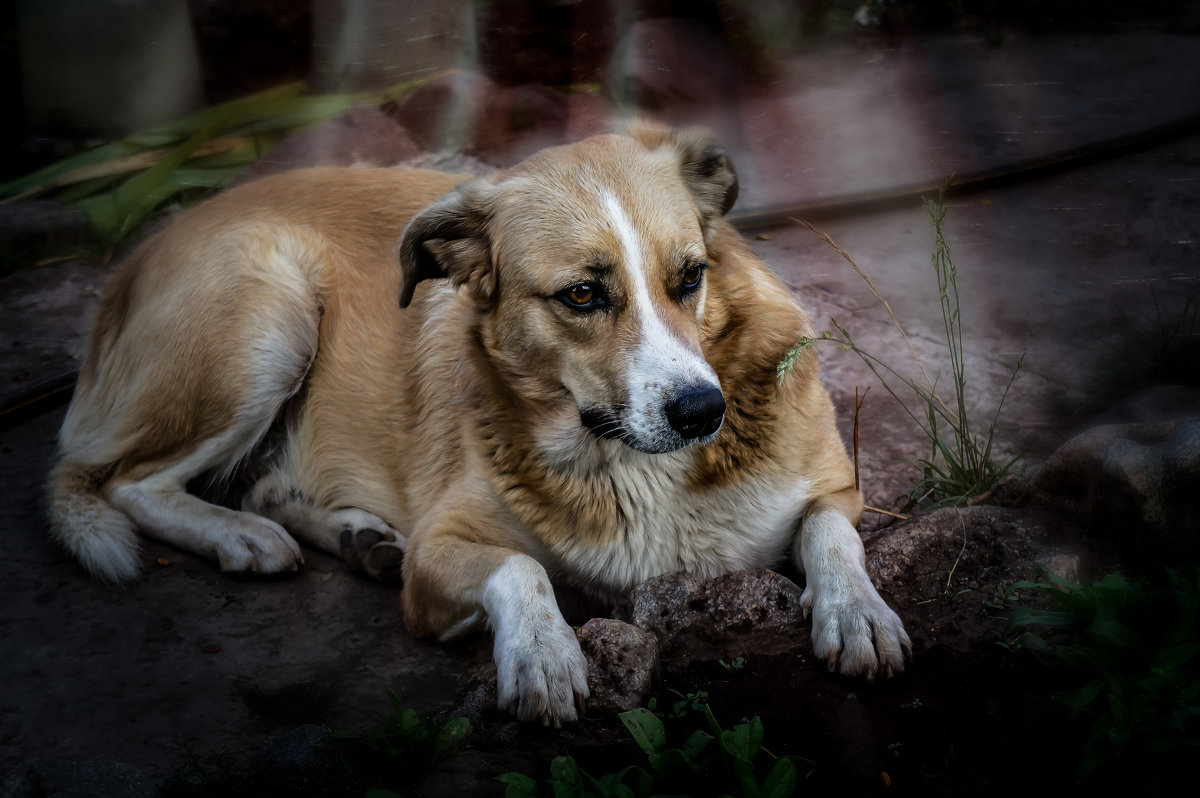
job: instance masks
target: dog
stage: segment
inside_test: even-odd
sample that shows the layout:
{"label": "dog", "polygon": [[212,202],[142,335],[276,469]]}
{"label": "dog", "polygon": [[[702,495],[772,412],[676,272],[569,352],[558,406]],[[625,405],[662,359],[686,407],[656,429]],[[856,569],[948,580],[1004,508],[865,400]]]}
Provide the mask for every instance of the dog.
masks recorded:
{"label": "dog", "polygon": [[[118,265],[103,295],[48,485],[50,532],[97,577],[118,583],[139,573],[138,532],[216,561],[225,572],[295,572],[304,562],[297,538],[384,582],[400,582],[404,622],[410,634],[448,640],[489,627],[494,636],[498,706],[525,720],[557,725],[575,720],[588,695],[587,662],[556,601],[555,586],[615,602],[648,577],[683,569],[701,576],[775,566],[788,554],[807,577],[801,603],[811,615],[814,653],[835,670],[872,679],[902,671],[912,646],[900,620],[874,590],[855,526],[863,505],[813,353],[803,354],[788,377],[778,380],[776,364],[813,326],[793,295],[724,219],[737,196],[737,176],[727,154],[708,133],[642,126],[540,151],[513,168],[474,179],[428,171],[360,168],[310,168],[249,182],[181,214]],[[196,486],[229,484],[246,484],[239,510],[206,500]]]}

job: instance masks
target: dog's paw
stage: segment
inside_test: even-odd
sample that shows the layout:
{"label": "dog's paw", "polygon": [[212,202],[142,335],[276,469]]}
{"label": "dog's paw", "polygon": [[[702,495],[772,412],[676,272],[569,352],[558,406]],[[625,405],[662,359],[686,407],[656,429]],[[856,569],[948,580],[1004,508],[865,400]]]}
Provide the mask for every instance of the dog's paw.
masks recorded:
{"label": "dog's paw", "polygon": [[911,657],[911,642],[899,617],[881,598],[864,574],[862,578],[865,584],[854,585],[844,584],[837,590],[818,593],[810,583],[802,595],[802,606],[806,614],[812,613],[812,642],[815,655],[825,661],[828,668],[849,676],[861,676],[872,682],[876,677],[889,678],[903,671],[906,660]]}
{"label": "dog's paw", "polygon": [[240,512],[233,514],[229,526],[216,542],[216,557],[222,571],[240,573],[277,574],[297,571],[304,560],[298,544],[278,523],[251,513]]}
{"label": "dog's paw", "polygon": [[572,628],[556,613],[545,613],[524,623],[510,635],[497,636],[494,655],[497,666],[497,705],[501,710],[511,712],[524,722],[536,721],[559,728],[564,722],[576,721],[590,693],[587,683],[588,664]]}
{"label": "dog's paw", "polygon": [[404,541],[398,533],[377,517],[364,513],[364,523],[353,528],[343,529],[340,535],[340,546],[343,559],[352,570],[363,572],[385,584],[397,586],[402,584],[402,568],[405,551]]}

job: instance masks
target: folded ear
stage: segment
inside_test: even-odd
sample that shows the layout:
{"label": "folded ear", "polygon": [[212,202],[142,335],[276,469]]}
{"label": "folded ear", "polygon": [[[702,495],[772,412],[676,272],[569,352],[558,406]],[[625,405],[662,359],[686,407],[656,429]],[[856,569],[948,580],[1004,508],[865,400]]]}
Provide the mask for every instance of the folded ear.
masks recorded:
{"label": "folded ear", "polygon": [[462,184],[414,216],[404,230],[398,252],[401,275],[400,307],[407,307],[411,302],[417,285],[422,279],[449,278],[455,286],[464,286],[476,301],[486,305],[496,288],[488,234],[490,183],[483,179],[475,179]]}
{"label": "folded ear", "polygon": [[735,168],[724,148],[711,132],[701,129],[674,130],[655,126],[637,125],[626,132],[651,150],[668,149],[678,160],[681,176],[692,194],[701,213],[701,222],[706,238],[715,231],[720,219],[733,207],[738,195],[738,180]]}

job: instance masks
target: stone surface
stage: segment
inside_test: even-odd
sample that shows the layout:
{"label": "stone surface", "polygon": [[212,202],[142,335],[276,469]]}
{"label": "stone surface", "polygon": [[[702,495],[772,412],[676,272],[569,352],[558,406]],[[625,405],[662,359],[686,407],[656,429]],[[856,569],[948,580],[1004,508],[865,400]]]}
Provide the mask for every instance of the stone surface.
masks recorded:
{"label": "stone surface", "polygon": [[82,762],[48,759],[38,759],[12,769],[0,776],[0,796],[7,798],[155,798],[157,792],[150,781],[136,768],[124,763],[97,759]]}
{"label": "stone surface", "polygon": [[299,726],[274,738],[259,750],[252,761],[251,768],[257,773],[270,773],[273,780],[298,781],[307,773],[323,766],[334,750],[335,742],[329,731],[322,725],[309,723]]}
{"label": "stone surface", "polygon": [[634,589],[630,599],[629,622],[648,631],[657,638],[661,657],[707,661],[740,656],[750,652],[757,654],[774,654],[801,650],[807,643],[803,612],[800,605],[801,589],[788,579],[772,571],[738,571],[705,580],[685,573],[668,574],[648,580]]}
{"label": "stone surface", "polygon": [[588,713],[607,713],[625,711],[642,705],[650,689],[658,661],[657,640],[654,635],[635,626],[616,620],[604,618],[592,618],[578,630],[578,636],[581,648],[589,663],[588,683],[591,694],[588,703]]}
{"label": "stone surface", "polygon": [[914,517],[908,521],[866,536],[867,567],[877,588],[884,597],[903,586],[917,593],[932,596],[973,588],[971,583],[994,568],[1010,563],[1023,561],[1032,548],[1031,531],[1016,513],[999,507],[976,506],[942,509]]}
{"label": "stone surface", "polygon": [[1064,503],[1077,513],[1085,514],[1096,528],[1109,531],[1138,548],[1161,557],[1200,552],[1200,417],[1187,417],[1164,422],[1104,425],[1089,430],[1065,443],[1049,459],[1033,484],[1037,492]]}

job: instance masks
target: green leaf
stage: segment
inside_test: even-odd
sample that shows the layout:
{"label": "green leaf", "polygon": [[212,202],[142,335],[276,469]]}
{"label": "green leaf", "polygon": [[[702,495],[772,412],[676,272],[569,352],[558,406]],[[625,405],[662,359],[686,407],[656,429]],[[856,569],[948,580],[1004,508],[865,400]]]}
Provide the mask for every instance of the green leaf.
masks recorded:
{"label": "green leaf", "polygon": [[574,796],[580,794],[582,787],[582,779],[579,768],[571,756],[556,756],[550,763],[552,786],[556,798],[563,796]]}
{"label": "green leaf", "polygon": [[619,717],[641,749],[648,755],[654,755],[662,751],[666,744],[666,737],[665,728],[661,720],[646,708],[638,708],[620,713]]}
{"label": "green leaf", "polygon": [[694,771],[693,764],[680,749],[669,748],[663,750],[658,756],[655,768],[658,774],[660,782],[669,784],[685,780],[691,776]]}
{"label": "green leaf", "polygon": [[1195,657],[1200,650],[1200,644],[1194,643],[1176,644],[1173,648],[1156,655],[1153,665],[1154,670],[1159,673],[1164,673],[1178,669]]}
{"label": "green leaf", "polygon": [[528,776],[517,772],[508,772],[496,777],[496,781],[506,785],[504,794],[506,798],[537,798],[538,793],[537,782]]}
{"label": "green leaf", "polygon": [[697,762],[705,749],[715,738],[711,735],[701,730],[696,730],[689,736],[682,749],[683,754],[692,762]]}
{"label": "green leaf", "polygon": [[722,734],[721,740],[723,748],[732,756],[747,763],[752,762],[760,747],[764,736],[763,726],[760,719],[756,716],[751,721],[740,724]]}
{"label": "green leaf", "polygon": [[797,769],[791,759],[785,757],[776,761],[764,782],[760,794],[762,798],[787,798],[793,794],[796,788],[798,781]]}
{"label": "green leaf", "polygon": [[1105,680],[1099,679],[1094,679],[1087,682],[1077,691],[1073,694],[1068,702],[1072,714],[1077,714],[1090,704],[1103,690],[1106,685]]}
{"label": "green leaf", "polygon": [[468,733],[470,729],[469,720],[465,717],[458,717],[450,720],[438,731],[434,748],[434,756],[441,756],[459,744]]}

